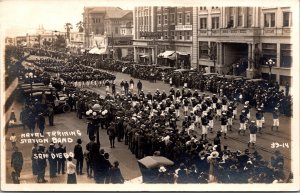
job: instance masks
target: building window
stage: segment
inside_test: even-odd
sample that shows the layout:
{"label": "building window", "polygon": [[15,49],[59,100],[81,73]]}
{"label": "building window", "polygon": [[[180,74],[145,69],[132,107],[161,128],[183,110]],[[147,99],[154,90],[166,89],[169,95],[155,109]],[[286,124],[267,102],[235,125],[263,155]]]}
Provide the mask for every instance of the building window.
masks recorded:
{"label": "building window", "polygon": [[200,41],[199,44],[199,58],[208,58],[208,42]]}
{"label": "building window", "polygon": [[200,10],[206,10],[206,7],[200,7]]}
{"label": "building window", "polygon": [[190,13],[187,13],[186,16],[185,24],[190,24]]}
{"label": "building window", "polygon": [[283,27],[290,27],[291,26],[290,22],[291,18],[290,20],[291,14],[290,12],[283,12]]}
{"label": "building window", "polygon": [[263,43],[262,46],[263,63],[264,66],[266,62],[270,59],[272,59],[276,64],[277,52],[277,45],[275,44]]}
{"label": "building window", "polygon": [[167,25],[168,23],[168,15],[164,15],[164,25]]}
{"label": "building window", "polygon": [[214,7],[211,8],[214,9]]}
{"label": "building window", "polygon": [[253,8],[247,8],[247,13],[248,11],[247,18],[247,27],[252,27],[252,20]]}
{"label": "building window", "polygon": [[174,40],[175,38],[175,32],[173,31],[169,32],[171,33],[171,39]]}
{"label": "building window", "polygon": [[99,34],[99,29],[96,29],[96,34]]}
{"label": "building window", "polygon": [[161,25],[161,15],[158,15],[157,19],[158,25]]}
{"label": "building window", "polygon": [[267,13],[265,14],[264,15],[264,27],[275,27],[275,13]]}
{"label": "building window", "polygon": [[219,27],[219,17],[212,17],[212,29],[218,29]]}
{"label": "building window", "polygon": [[119,29],[117,28],[119,27],[115,27],[115,34],[118,34]]}
{"label": "building window", "polygon": [[281,57],[280,63],[280,67],[291,68],[292,66],[292,59],[291,44],[280,44],[280,59]]}
{"label": "building window", "polygon": [[207,27],[207,18],[200,18],[200,29],[206,29]]}
{"label": "building window", "polygon": [[182,13],[178,13],[178,23],[181,24],[182,22]]}
{"label": "building window", "polygon": [[175,14],[170,14],[170,21],[173,25],[175,22]]}
{"label": "building window", "polygon": [[164,32],[164,39],[168,39],[168,32]]}
{"label": "building window", "polygon": [[284,86],[288,83],[291,87],[292,82],[292,78],[293,77],[289,76],[280,75],[280,85],[282,86]]}
{"label": "building window", "polygon": [[239,27],[243,25],[243,8],[239,7],[238,10],[238,25]]}
{"label": "building window", "polygon": [[183,32],[179,32],[179,40],[183,40]]}
{"label": "building window", "polygon": [[191,40],[191,35],[190,31],[187,31],[186,34],[186,40]]}

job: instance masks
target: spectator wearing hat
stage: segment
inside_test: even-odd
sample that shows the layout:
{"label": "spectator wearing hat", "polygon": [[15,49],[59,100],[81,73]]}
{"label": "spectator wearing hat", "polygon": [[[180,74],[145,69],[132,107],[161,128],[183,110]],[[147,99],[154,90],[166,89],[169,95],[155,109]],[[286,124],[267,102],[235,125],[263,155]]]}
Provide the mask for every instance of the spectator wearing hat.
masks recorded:
{"label": "spectator wearing hat", "polygon": [[214,151],[210,154],[211,155],[207,157],[207,162],[208,162],[210,166],[209,167],[209,183],[216,183],[217,181],[218,167],[218,163],[217,159],[219,155],[220,154],[216,151]]}
{"label": "spectator wearing hat", "polygon": [[249,143],[248,144],[248,148],[250,145],[251,144],[254,146],[256,142],[257,127],[255,124],[255,121],[251,121],[250,126],[249,124],[250,139]]}
{"label": "spectator wearing hat", "polygon": [[176,170],[175,171],[175,175],[176,173],[175,177],[177,178],[176,181],[178,184],[182,184],[187,183],[188,178],[187,169],[184,163],[181,163],[179,168]]}
{"label": "spectator wearing hat", "polygon": [[[57,159],[57,173],[60,174],[60,173],[65,174],[65,163],[66,159],[65,156],[59,156]],[[62,143],[58,143],[58,148],[56,148],[56,149],[57,154],[64,155],[62,154],[66,153],[66,147],[63,147]]]}
{"label": "spectator wearing hat", "polygon": [[118,161],[114,161],[112,166],[109,171],[109,178],[108,182],[112,183],[113,184],[122,184],[124,183],[124,179],[122,175],[121,171],[119,167],[119,163]]}
{"label": "spectator wearing hat", "polygon": [[51,142],[49,147],[47,151],[48,155],[49,155],[48,159],[49,163],[49,172],[50,178],[53,178],[57,176],[56,174],[57,170],[57,158],[55,154],[56,152],[55,144],[52,142]]}
{"label": "spectator wearing hat", "polygon": [[77,139],[77,143],[74,148],[74,159],[76,159],[76,171],[77,175],[83,175],[82,171],[83,165],[83,152],[81,144],[82,144],[82,140],[81,139]]}
{"label": "spectator wearing hat", "polygon": [[67,184],[77,184],[76,173],[75,174],[76,170],[76,165],[72,162],[72,158],[70,155],[67,159]]}
{"label": "spectator wearing hat", "polygon": [[[45,158],[43,157],[38,157],[37,160],[37,183],[45,183],[48,181],[46,180],[45,179],[45,170],[47,166],[47,163]],[[45,154],[45,148],[43,144],[39,144],[38,147],[38,153],[41,154]]]}
{"label": "spectator wearing hat", "polygon": [[159,173],[158,174],[157,179],[155,179],[155,183],[161,184],[170,183],[172,182],[170,174],[168,173],[166,168],[163,166],[161,166],[158,170]]}
{"label": "spectator wearing hat", "polygon": [[32,171],[33,175],[37,175],[37,169],[38,171],[37,164],[37,159],[35,159],[35,155],[37,155],[38,151],[38,145],[39,144],[35,143],[34,144],[31,151],[32,155],[31,153],[32,167]]}
{"label": "spectator wearing hat", "polygon": [[278,107],[275,107],[275,108],[272,114],[273,116],[273,124],[271,128],[272,132],[274,128],[275,127],[278,132],[279,126],[279,112]]}
{"label": "spectator wearing hat", "polygon": [[20,177],[20,174],[22,170],[23,164],[24,160],[23,162],[23,158],[22,151],[21,153],[18,149],[18,147],[14,147],[14,151],[11,156],[11,167],[13,167],[18,178]]}

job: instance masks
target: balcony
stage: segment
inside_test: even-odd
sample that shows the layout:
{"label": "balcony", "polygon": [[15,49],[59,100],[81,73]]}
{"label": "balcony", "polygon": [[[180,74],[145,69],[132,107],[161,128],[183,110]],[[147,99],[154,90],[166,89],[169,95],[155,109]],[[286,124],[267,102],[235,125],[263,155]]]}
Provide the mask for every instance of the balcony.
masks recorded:
{"label": "balcony", "polygon": [[199,29],[199,31],[198,35],[201,36],[240,36],[238,37],[245,36],[290,36],[291,34],[291,29],[289,28],[227,28],[229,29],[222,28],[224,29],[214,29],[210,30],[206,29]]}

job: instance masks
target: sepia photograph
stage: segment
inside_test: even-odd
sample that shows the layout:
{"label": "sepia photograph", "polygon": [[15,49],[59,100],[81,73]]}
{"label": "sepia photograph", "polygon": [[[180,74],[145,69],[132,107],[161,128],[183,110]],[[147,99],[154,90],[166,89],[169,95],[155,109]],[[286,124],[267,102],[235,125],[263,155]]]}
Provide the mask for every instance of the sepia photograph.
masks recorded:
{"label": "sepia photograph", "polygon": [[299,191],[299,2],[295,0],[289,2],[255,1],[189,1],[121,1],[45,0],[7,1],[0,1],[1,67],[1,191],[8,191],[168,191]]}

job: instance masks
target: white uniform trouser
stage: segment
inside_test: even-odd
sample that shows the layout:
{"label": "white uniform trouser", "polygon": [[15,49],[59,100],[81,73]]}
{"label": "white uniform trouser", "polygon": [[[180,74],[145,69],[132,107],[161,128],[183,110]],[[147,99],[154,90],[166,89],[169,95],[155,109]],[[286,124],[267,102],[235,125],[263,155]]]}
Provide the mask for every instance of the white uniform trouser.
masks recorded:
{"label": "white uniform trouser", "polygon": [[257,127],[262,127],[262,125],[263,121],[261,120],[256,120]]}
{"label": "white uniform trouser", "polygon": [[279,126],[279,119],[273,119],[273,126]]}
{"label": "white uniform trouser", "polygon": [[221,132],[223,133],[227,133],[227,125],[221,125]]}
{"label": "white uniform trouser", "polygon": [[202,125],[202,134],[207,134],[208,132],[207,133],[208,130],[208,126],[206,125]]}
{"label": "white uniform trouser", "polygon": [[222,109],[223,111],[227,111],[227,105],[222,105]]}
{"label": "white uniform trouser", "polygon": [[180,110],[179,109],[175,109],[176,115],[178,117],[180,117]]}
{"label": "white uniform trouser", "polygon": [[232,118],[228,118],[228,125],[231,125],[232,127]]}
{"label": "white uniform trouser", "polygon": [[214,126],[214,121],[213,120],[209,120],[209,124],[210,128],[213,128]]}
{"label": "white uniform trouser", "polygon": [[246,126],[245,123],[240,123],[240,130],[246,130]]}
{"label": "white uniform trouser", "polygon": [[255,143],[256,141],[256,134],[250,134],[250,143]]}

